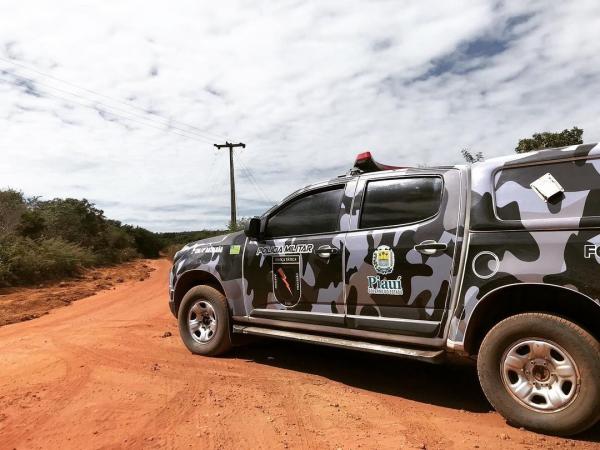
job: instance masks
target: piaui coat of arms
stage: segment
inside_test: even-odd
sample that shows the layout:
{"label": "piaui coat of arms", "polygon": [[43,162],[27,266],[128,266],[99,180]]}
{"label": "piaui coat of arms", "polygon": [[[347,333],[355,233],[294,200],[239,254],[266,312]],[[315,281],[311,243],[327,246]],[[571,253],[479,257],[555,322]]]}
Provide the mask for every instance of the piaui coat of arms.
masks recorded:
{"label": "piaui coat of arms", "polygon": [[382,275],[387,275],[393,272],[394,267],[395,259],[393,251],[390,247],[385,245],[380,245],[374,252],[372,258],[372,263],[374,268],[376,272]]}

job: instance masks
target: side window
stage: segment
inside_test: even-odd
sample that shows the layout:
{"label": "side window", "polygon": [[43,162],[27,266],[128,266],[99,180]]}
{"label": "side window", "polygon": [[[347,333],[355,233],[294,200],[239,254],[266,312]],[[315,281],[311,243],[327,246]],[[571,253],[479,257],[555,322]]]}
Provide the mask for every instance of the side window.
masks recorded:
{"label": "side window", "polygon": [[[509,221],[524,220],[586,218],[600,218],[600,159],[576,160],[527,166],[504,168],[496,172],[494,181],[496,214],[499,219]],[[539,180],[548,176],[548,173],[563,191],[551,198],[545,199],[531,186]]]}
{"label": "side window", "polygon": [[437,213],[440,207],[443,181],[440,177],[415,177],[368,181],[361,214],[359,228],[375,228],[412,223],[432,217]]}
{"label": "side window", "polygon": [[339,230],[339,221],[340,209],[344,185],[314,192],[292,201],[281,209],[268,219],[265,233],[266,237],[273,238],[283,236],[290,236],[334,232]]}

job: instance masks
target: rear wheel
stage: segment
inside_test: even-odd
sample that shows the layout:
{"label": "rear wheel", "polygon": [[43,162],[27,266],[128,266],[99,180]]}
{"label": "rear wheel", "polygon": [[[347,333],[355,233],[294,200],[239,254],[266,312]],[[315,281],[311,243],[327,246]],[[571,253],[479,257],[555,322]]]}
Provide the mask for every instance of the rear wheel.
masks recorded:
{"label": "rear wheel", "polygon": [[600,417],[600,343],[585,330],[573,323],[553,315],[538,313],[526,313],[507,318],[491,329],[482,342],[477,363],[479,379],[485,394],[492,405],[512,424],[548,434],[569,435],[580,432],[594,425]]}
{"label": "rear wheel", "polygon": [[216,289],[209,286],[196,286],[188,291],[182,300],[178,315],[178,322],[180,335],[185,345],[192,353],[210,356],[222,355],[232,347],[228,305],[225,296]]}

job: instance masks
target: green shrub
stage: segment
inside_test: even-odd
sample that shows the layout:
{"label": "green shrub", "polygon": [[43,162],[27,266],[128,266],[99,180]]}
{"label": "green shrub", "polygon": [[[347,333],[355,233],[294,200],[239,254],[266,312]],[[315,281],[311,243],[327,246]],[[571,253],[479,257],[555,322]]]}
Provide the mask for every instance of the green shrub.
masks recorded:
{"label": "green shrub", "polygon": [[160,252],[163,248],[163,244],[157,235],[150,231],[140,227],[134,227],[126,225],[123,227],[134,240],[135,247],[141,255],[147,258],[156,258],[160,256]]}
{"label": "green shrub", "polygon": [[199,230],[201,231],[171,232],[156,233],[162,244],[162,248],[165,249],[174,244],[181,244],[181,247],[188,243],[199,240],[228,233],[228,230]]}
{"label": "green shrub", "polygon": [[46,227],[45,220],[42,214],[37,210],[33,209],[29,209],[22,214],[20,223],[17,229],[18,234],[25,237],[29,237],[33,239],[37,239],[41,237],[44,232]]}
{"label": "green shrub", "polygon": [[41,270],[41,266],[40,259],[38,255],[39,249],[38,245],[32,239],[15,236],[5,236],[0,243],[0,266],[2,266],[1,272],[3,276],[1,281],[3,285],[10,285],[31,282],[33,282],[40,278]]}
{"label": "green shrub", "polygon": [[44,237],[59,237],[66,241],[78,244],[84,247],[95,249],[102,245],[103,232],[105,231],[107,222],[102,210],[95,208],[95,206],[85,199],[81,200],[69,198],[65,199],[59,199],[57,198],[49,201],[42,201],[38,202],[37,207],[44,220],[46,231],[45,229]]}
{"label": "green shrub", "polygon": [[218,230],[202,230],[193,232],[155,233],[140,227],[133,227],[105,217],[104,212],[86,199],[60,198],[44,201],[37,198],[26,198],[21,192],[10,189],[0,190],[0,286],[36,283],[48,279],[56,279],[77,274],[83,267],[119,263],[139,257],[157,258],[164,249],[170,258],[187,243],[224,233]]}
{"label": "green shrub", "polygon": [[176,253],[183,248],[183,244],[172,244],[163,249],[163,253],[171,260],[173,260]]}
{"label": "green shrub", "polygon": [[7,286],[19,284],[29,284],[48,279],[54,279],[77,274],[84,267],[94,265],[95,257],[91,251],[80,246],[63,240],[59,238],[54,238],[37,241],[24,237],[16,236],[4,237],[0,242],[0,285]]}
{"label": "green shrub", "polygon": [[91,266],[96,262],[93,254],[90,250],[58,238],[52,238],[39,241],[41,265],[41,269],[45,277],[54,278],[73,275],[79,272],[82,268]]}
{"label": "green shrub", "polygon": [[17,191],[10,189],[5,190],[0,190],[0,236],[4,236],[15,231],[19,225],[22,216],[26,209],[26,201],[22,192]]}
{"label": "green shrub", "polygon": [[121,227],[119,222],[113,221],[109,221],[105,225],[102,231],[95,238],[95,243],[93,248],[96,259],[96,263],[103,265],[125,262],[139,256],[135,246],[135,242],[133,237],[129,235],[125,229]]}

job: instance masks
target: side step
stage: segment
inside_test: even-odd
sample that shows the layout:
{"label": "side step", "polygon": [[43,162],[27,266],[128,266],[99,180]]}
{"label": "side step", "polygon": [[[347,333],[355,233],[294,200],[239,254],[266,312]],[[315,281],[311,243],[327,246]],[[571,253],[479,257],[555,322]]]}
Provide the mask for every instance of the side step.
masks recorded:
{"label": "side step", "polygon": [[361,341],[356,341],[342,338],[316,335],[305,333],[252,326],[234,325],[233,332],[243,334],[284,339],[341,348],[350,349],[374,353],[397,356],[424,361],[432,363],[438,363],[442,361],[445,353],[443,350],[422,350]]}

